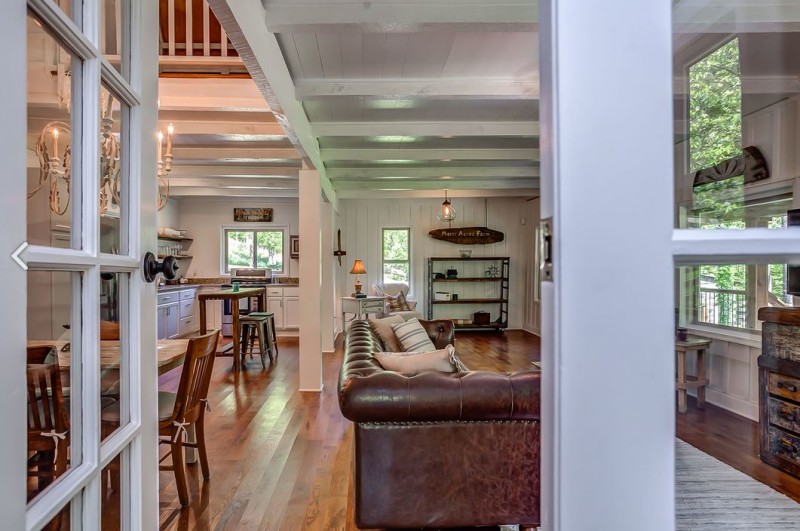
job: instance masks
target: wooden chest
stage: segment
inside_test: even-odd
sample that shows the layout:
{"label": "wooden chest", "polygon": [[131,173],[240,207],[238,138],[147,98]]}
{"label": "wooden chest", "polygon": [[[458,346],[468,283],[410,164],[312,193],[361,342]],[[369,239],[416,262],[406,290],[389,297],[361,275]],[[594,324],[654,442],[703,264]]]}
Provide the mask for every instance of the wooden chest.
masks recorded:
{"label": "wooden chest", "polygon": [[762,334],[762,355],[758,357],[759,373],[759,406],[760,456],[763,461],[800,478],[800,355],[800,308],[779,309],[775,308],[761,308],[757,317],[765,322]]}

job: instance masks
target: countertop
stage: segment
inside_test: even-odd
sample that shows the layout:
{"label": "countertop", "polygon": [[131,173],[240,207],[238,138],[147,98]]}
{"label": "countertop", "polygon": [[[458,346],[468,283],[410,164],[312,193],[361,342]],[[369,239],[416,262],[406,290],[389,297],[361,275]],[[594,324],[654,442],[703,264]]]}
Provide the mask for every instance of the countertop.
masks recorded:
{"label": "countertop", "polygon": [[[183,284],[158,285],[158,293],[187,289],[196,289],[202,287],[219,287],[224,284],[230,284],[232,283],[229,281],[215,283],[205,282],[197,283],[191,282]],[[278,283],[268,284],[268,287],[273,288],[286,288],[299,287],[299,283],[295,282],[280,282]],[[240,286],[247,286],[244,283]]]}

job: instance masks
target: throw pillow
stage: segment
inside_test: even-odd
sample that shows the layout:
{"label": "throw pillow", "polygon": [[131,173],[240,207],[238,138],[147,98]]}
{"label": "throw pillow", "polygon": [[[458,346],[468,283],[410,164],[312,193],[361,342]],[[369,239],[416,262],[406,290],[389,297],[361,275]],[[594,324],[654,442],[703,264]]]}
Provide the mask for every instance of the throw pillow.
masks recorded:
{"label": "throw pillow", "polygon": [[394,315],[382,319],[370,318],[368,320],[372,329],[382,342],[386,351],[395,352],[402,350],[393,330],[391,325],[396,324],[404,323],[405,321],[401,315]]}
{"label": "throw pillow", "polygon": [[393,324],[391,326],[403,351],[410,352],[428,352],[437,350],[426,331],[416,318],[399,324]]}
{"label": "throw pillow", "polygon": [[453,361],[455,357],[454,347],[448,344],[445,349],[428,352],[417,353],[415,352],[377,352],[374,355],[383,368],[387,370],[405,373],[417,373],[425,371],[456,372],[457,368]]}
{"label": "throw pillow", "polygon": [[402,311],[410,311],[411,309],[408,304],[405,295],[402,289],[396,296],[392,297],[391,296],[387,297],[387,303],[389,307],[390,313]]}

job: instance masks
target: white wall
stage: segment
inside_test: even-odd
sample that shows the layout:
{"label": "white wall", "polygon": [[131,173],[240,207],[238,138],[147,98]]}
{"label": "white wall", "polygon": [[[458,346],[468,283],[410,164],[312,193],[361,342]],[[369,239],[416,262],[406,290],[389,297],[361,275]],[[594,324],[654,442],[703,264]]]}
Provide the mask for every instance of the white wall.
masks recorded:
{"label": "white wall", "polygon": [[[432,239],[428,234],[430,230],[447,227],[446,223],[437,222],[436,215],[443,199],[409,199],[341,200],[336,225],[342,232],[342,247],[347,253],[340,268],[336,262],[336,297],[350,294],[353,290],[354,278],[349,272],[355,259],[363,259],[367,274],[361,278],[365,290],[380,280],[381,256],[381,228],[386,227],[411,227],[412,295],[418,302],[418,309],[426,316],[427,282],[427,257],[458,257],[458,250],[464,248],[472,249],[472,256],[510,256],[510,284],[509,327],[538,331],[538,311],[533,316],[534,305],[529,303],[533,295],[528,277],[533,274],[534,256],[534,230],[538,223],[538,201],[527,201],[523,198],[488,198],[488,224],[484,199],[450,198],[458,216],[453,227],[474,226],[485,226],[505,233],[504,242],[488,245],[459,245]],[[468,317],[480,307],[454,305],[446,308],[455,312],[448,317]],[[486,311],[493,311],[496,318],[497,306],[487,305]],[[443,311],[437,309],[436,315],[443,316]],[[337,317],[341,316],[337,302]],[[459,290],[468,288],[459,284]]]}
{"label": "white wall", "polygon": [[[285,243],[287,247],[286,257],[288,260],[288,235],[299,234],[299,209],[297,199],[282,200],[277,199],[217,198],[197,198],[185,197],[180,200],[178,226],[173,228],[185,229],[194,240],[188,251],[193,258],[190,262],[185,277],[221,277],[220,267],[221,245],[221,227],[237,225],[233,220],[233,208],[244,207],[273,208],[273,222],[263,224],[267,227],[287,227],[287,237]],[[289,259],[289,266],[285,276],[297,277],[299,273],[299,260]]]}
{"label": "white wall", "polygon": [[180,212],[181,200],[178,198],[171,197],[164,208],[157,213],[157,227],[159,228],[164,227],[176,229],[180,229]]}

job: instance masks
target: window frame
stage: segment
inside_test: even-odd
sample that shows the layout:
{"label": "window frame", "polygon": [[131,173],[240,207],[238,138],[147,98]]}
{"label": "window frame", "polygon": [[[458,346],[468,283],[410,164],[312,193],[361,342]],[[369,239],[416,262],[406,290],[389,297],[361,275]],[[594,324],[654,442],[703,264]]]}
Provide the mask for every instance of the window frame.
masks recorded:
{"label": "window frame", "polygon": [[[395,263],[404,264],[404,263],[408,264],[408,278],[407,283],[409,288],[409,294],[413,293],[412,270],[411,266],[412,258],[412,228],[409,226],[386,226],[381,227],[380,250],[381,263],[380,268],[380,282],[384,284],[387,283],[384,277],[384,270],[385,264],[391,264]],[[405,230],[408,234],[408,239],[407,260],[386,260],[383,247],[385,234],[386,230]]]}
{"label": "window frame", "polygon": [[[262,224],[244,224],[242,225],[229,225],[221,226],[220,235],[220,271],[222,275],[227,276],[231,275],[232,270],[237,268],[228,268],[228,243],[227,234],[229,231],[244,232],[252,232],[255,238],[256,233],[263,232],[281,232],[282,236],[282,248],[281,253],[283,266],[281,270],[271,270],[274,277],[288,276],[288,245],[287,241],[288,227]],[[256,260],[257,252],[257,245],[254,245],[254,251],[253,260],[251,268],[257,268]]]}

